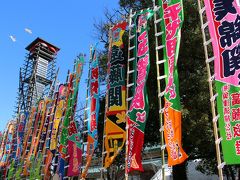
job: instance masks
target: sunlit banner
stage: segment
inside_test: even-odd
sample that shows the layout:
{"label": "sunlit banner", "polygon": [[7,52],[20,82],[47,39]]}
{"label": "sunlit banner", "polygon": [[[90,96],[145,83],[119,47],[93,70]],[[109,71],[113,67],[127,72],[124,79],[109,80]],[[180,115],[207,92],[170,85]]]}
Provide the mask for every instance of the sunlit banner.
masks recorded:
{"label": "sunlit banner", "polygon": [[206,11],[210,35],[213,48],[214,56],[214,73],[217,92],[217,107],[219,115],[219,120],[220,136],[224,139],[221,141],[224,160],[227,164],[240,164],[240,92],[240,68],[239,64],[240,60],[240,26],[239,28],[240,20],[240,7],[238,0],[204,0]]}
{"label": "sunlit banner", "polygon": [[37,103],[38,107],[36,113],[36,115],[34,121],[33,130],[31,136],[30,134],[31,138],[30,148],[25,160],[24,168],[23,173],[25,176],[29,175],[29,169],[31,165],[31,161],[30,160],[31,158],[35,159],[37,152],[38,145],[40,140],[42,130],[44,125],[45,119],[45,114],[47,105],[49,102],[49,100],[47,99],[42,99]]}
{"label": "sunlit banner", "polygon": [[23,144],[25,129],[26,122],[28,118],[28,114],[30,113],[26,112],[21,112],[19,118],[19,124],[17,126],[17,145],[16,158],[19,159],[21,155],[23,148]]}
{"label": "sunlit banner", "polygon": [[179,84],[177,67],[177,63],[179,51],[181,31],[181,27],[184,19],[183,14],[183,9],[182,0],[170,0],[172,1],[159,0],[160,8],[160,17],[164,17],[161,23],[161,28],[163,32],[162,39],[164,47],[164,60],[166,60],[164,64],[164,70],[166,77],[165,99],[164,110],[164,136],[166,144],[168,155],[168,165],[172,166],[184,162],[187,156],[182,147],[181,119],[181,111],[179,89]]}
{"label": "sunlit banner", "polygon": [[62,117],[63,117],[66,104],[66,99],[67,87],[65,85],[61,84],[60,86],[59,84],[58,94],[59,92],[57,104],[56,108],[53,122],[53,126],[51,134],[50,145],[50,150],[56,150],[58,141],[57,138],[60,122],[62,121]]}
{"label": "sunlit banner", "polygon": [[8,161],[13,149],[13,137],[16,124],[12,121],[8,123],[7,130],[4,138],[6,138],[2,141],[4,142],[4,146],[1,157],[0,162],[0,167],[8,165]]}
{"label": "sunlit banner", "polygon": [[104,145],[106,153],[104,159],[104,167],[106,168],[110,166],[116,157],[124,146],[126,139],[126,133],[125,129],[126,123],[125,119],[126,109],[126,94],[125,75],[125,71],[126,57],[124,57],[123,49],[124,47],[123,40],[122,38],[127,26],[127,22],[117,23],[111,30],[111,39],[109,51],[108,72],[109,77],[107,87],[107,106],[106,113],[105,118],[106,116],[105,129],[105,134]]}
{"label": "sunlit banner", "polygon": [[73,96],[72,111],[71,120],[68,129],[68,152],[69,158],[68,162],[69,165],[67,173],[67,176],[71,177],[76,176],[78,176],[80,173],[81,168],[82,152],[82,144],[80,140],[80,135],[77,128],[77,123],[74,117],[76,107],[77,103],[77,98],[78,94],[79,84],[83,69],[84,60],[83,56],[80,56],[79,59],[77,59],[75,67],[76,69],[75,80],[73,84],[74,91]]}
{"label": "sunlit banner", "polygon": [[2,177],[3,178],[7,177],[7,169],[9,165],[10,167],[11,160],[11,156],[13,152],[14,144],[14,136],[16,125],[17,124],[13,121],[9,122],[7,129],[3,142],[4,140],[4,146],[1,157],[0,162],[0,168],[3,169],[4,169]]}
{"label": "sunlit banner", "polygon": [[135,62],[133,68],[134,72],[133,79],[134,86],[133,99],[132,99],[128,110],[127,119],[128,128],[127,161],[127,171],[128,173],[134,170],[143,171],[142,162],[142,149],[144,142],[144,135],[145,127],[149,111],[148,97],[147,92],[146,84],[150,67],[149,43],[148,40],[148,22],[149,18],[153,16],[153,10],[143,10],[140,12],[138,12],[134,15],[133,20],[134,25],[133,31],[135,34],[135,40],[134,38],[135,46],[134,52]]}
{"label": "sunlit banner", "polygon": [[[68,154],[70,150],[72,152],[72,148],[76,147],[78,152],[81,152],[81,151],[80,147],[81,147],[79,134],[78,133],[76,124],[74,120],[74,118],[77,102],[79,83],[82,74],[82,70],[84,61],[83,56],[80,56],[76,61],[74,67],[74,69],[77,71],[69,75],[69,80],[66,93],[67,95],[67,106],[65,116],[62,125],[60,140],[60,145],[58,150],[60,154],[58,163],[57,172],[61,180],[62,179],[67,175],[72,176],[79,175],[80,171],[75,171],[74,166],[75,169],[75,165],[73,164],[69,164],[68,163],[70,159],[70,163],[73,162],[72,159],[73,158],[75,159],[78,167],[80,170],[80,167],[81,153],[75,157],[74,155],[76,154]],[[68,164],[69,168],[67,169],[64,167]]]}
{"label": "sunlit banner", "polygon": [[66,160],[67,152],[68,134],[68,130],[70,123],[71,119],[72,111],[73,97],[73,82],[75,79],[74,74],[70,74],[69,77],[69,79],[67,85],[67,104],[66,111],[63,122],[62,123],[60,138],[60,142],[58,150],[59,154],[58,166],[57,169],[58,169],[57,174],[59,174],[59,175],[62,180],[65,175],[65,173],[64,166],[67,165],[67,158]]}
{"label": "sunlit banner", "polygon": [[88,119],[87,124],[88,129],[87,144],[86,163],[85,168],[82,173],[82,178],[86,178],[88,170],[89,167],[92,159],[93,154],[97,146],[98,140],[97,127],[99,112],[99,105],[100,107],[99,98],[99,91],[100,93],[99,84],[99,64],[96,51],[96,45],[91,51],[91,58],[89,75],[88,88],[88,92],[87,105],[85,114],[87,115],[86,119]]}
{"label": "sunlit banner", "polygon": [[47,126],[45,131],[46,133],[42,151],[42,166],[41,171],[43,175],[44,173],[44,180],[49,180],[50,178],[50,169],[49,169],[51,161],[53,157],[53,153],[50,149],[50,145],[51,137],[53,131],[53,127],[54,117],[58,100],[60,96],[59,97],[59,92],[55,92],[54,94],[54,98],[53,99],[50,107],[49,108],[49,112],[47,116],[46,117],[46,122],[45,122]]}
{"label": "sunlit banner", "polygon": [[50,176],[50,167],[51,163],[55,164],[56,163],[51,161],[53,161],[53,157],[58,154],[57,150],[58,140],[58,136],[60,132],[60,125],[62,124],[67,103],[67,87],[65,84],[61,84],[58,86],[58,90],[59,91],[55,92],[54,103],[54,107],[52,107],[52,109],[51,121],[49,125],[48,132],[49,132],[48,137],[50,138],[46,140],[45,145],[47,148],[44,153],[46,156],[46,158],[44,160],[44,164],[43,173],[46,174],[45,179],[46,180],[47,179],[46,176]]}
{"label": "sunlit banner", "polygon": [[29,151],[25,151],[30,148],[31,143],[27,143],[29,142],[31,137],[33,133],[33,129],[35,117],[36,112],[37,108],[34,106],[32,106],[31,109],[28,120],[26,128],[26,131],[24,137],[23,144],[23,148],[22,152],[23,150],[22,158],[24,159],[26,155],[27,155]]}
{"label": "sunlit banner", "polygon": [[[32,106],[31,109],[27,124],[26,131],[24,138],[23,145],[23,152],[21,157],[21,161],[23,161],[23,165],[25,165],[22,167],[23,169],[23,174],[25,175],[29,174],[27,172],[28,163],[29,165],[30,162],[28,158],[30,153],[30,150],[29,152],[32,142],[31,144],[32,137],[35,131],[34,132],[35,122],[35,117],[37,116],[37,112],[38,108],[34,106]],[[24,168],[25,167],[27,168]]]}

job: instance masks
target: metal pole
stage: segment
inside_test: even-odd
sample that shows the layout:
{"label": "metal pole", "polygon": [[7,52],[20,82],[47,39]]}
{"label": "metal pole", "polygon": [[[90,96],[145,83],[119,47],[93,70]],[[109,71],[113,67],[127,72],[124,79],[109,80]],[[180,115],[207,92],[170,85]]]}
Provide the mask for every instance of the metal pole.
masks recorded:
{"label": "metal pole", "polygon": [[[221,163],[221,157],[220,146],[217,142],[219,139],[218,132],[217,121],[213,121],[214,136],[215,140],[216,151],[218,167],[218,171],[219,179],[222,180],[223,180],[223,176],[222,167],[219,166],[223,163]],[[216,117],[215,102],[215,100],[211,100],[214,98],[213,86],[213,82],[211,74],[210,67],[209,63],[206,61],[207,73],[208,75],[209,88],[211,103],[211,108],[213,119],[217,118]],[[207,45],[205,45],[206,39],[206,37],[203,26],[203,18],[201,4],[201,0],[198,0],[198,6],[200,18],[202,35],[204,48],[205,58],[207,61],[208,57],[208,54]]]}

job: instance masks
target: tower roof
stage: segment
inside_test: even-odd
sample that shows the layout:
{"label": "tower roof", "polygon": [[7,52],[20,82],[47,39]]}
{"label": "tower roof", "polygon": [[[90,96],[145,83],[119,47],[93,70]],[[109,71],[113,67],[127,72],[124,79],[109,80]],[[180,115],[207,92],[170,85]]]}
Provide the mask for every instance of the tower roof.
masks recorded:
{"label": "tower roof", "polygon": [[58,52],[60,49],[54,45],[38,37],[39,38],[37,38],[25,48],[26,50],[31,51],[33,49],[34,49],[35,46],[40,43],[44,44],[46,46],[50,49],[55,52]]}

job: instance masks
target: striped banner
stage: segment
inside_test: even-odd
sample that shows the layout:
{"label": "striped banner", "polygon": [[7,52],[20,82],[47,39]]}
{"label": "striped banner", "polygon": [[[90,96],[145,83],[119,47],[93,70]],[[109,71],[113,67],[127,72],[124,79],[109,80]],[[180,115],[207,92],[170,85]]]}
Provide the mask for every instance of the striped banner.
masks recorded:
{"label": "striped banner", "polygon": [[29,168],[31,164],[30,158],[35,158],[35,153],[39,140],[41,132],[41,127],[43,126],[45,118],[44,120],[44,118],[46,107],[46,101],[42,99],[42,100],[39,101],[37,105],[38,105],[38,107],[36,113],[36,117],[35,115],[33,130],[31,138],[30,147],[29,151],[27,155],[26,160],[24,167],[23,173],[25,176],[29,175]]}
{"label": "striped banner", "polygon": [[[65,171],[65,165],[69,162],[69,158],[75,158],[73,154],[69,155],[69,157],[67,157],[68,152],[70,147],[70,152],[72,147],[68,144],[72,145],[69,141],[73,142],[77,147],[77,149],[80,149],[81,143],[80,145],[80,140],[74,119],[75,112],[76,108],[78,93],[79,83],[82,73],[82,71],[84,60],[83,56],[80,56],[76,61],[74,65],[74,69],[77,71],[71,75],[70,73],[67,91],[67,107],[62,127],[61,132],[59,151],[60,155],[58,165],[58,174],[61,180],[65,177],[65,173],[67,172],[69,175],[73,176],[80,173],[80,171],[72,171],[72,166],[76,167],[75,166],[74,164],[69,165],[67,170],[69,171]],[[80,162],[79,158],[81,158],[81,154],[79,154],[76,159],[77,161],[78,159],[77,165],[79,169],[80,167]]]}
{"label": "striped banner", "polygon": [[16,158],[19,159],[22,153],[23,147],[23,143],[25,130],[26,122],[27,122],[29,113],[27,112],[21,112],[19,118],[19,123],[17,129],[17,145]]}
{"label": "striped banner", "polygon": [[[57,144],[57,137],[59,125],[61,121],[62,113],[63,115],[64,108],[63,106],[59,106],[61,99],[64,103],[65,101],[64,94],[63,92],[65,91],[59,91],[65,86],[61,84],[60,86],[59,84],[58,90],[56,93],[55,91],[54,97],[53,104],[51,108],[51,112],[49,116],[49,122],[46,139],[43,150],[43,155],[47,156],[44,159],[43,157],[43,162],[44,168],[43,166],[42,172],[44,175],[44,180],[49,180],[50,178],[50,166],[54,155],[56,151],[53,151],[57,148],[55,148],[51,150],[51,146],[49,146],[53,144],[50,142],[54,142],[54,145]],[[59,113],[59,109],[62,112],[60,113]],[[60,118],[58,115],[60,114]]]}
{"label": "striped banner", "polygon": [[72,110],[71,121],[68,130],[68,137],[69,135],[68,145],[69,165],[67,173],[67,176],[71,177],[76,176],[78,176],[80,173],[81,168],[82,152],[81,147],[82,149],[82,144],[80,140],[80,138],[81,138],[77,128],[77,123],[74,116],[75,115],[75,111],[77,104],[77,98],[78,94],[79,84],[81,77],[83,69],[84,59],[85,58],[81,55],[77,60],[75,65],[76,69],[75,80],[73,84],[74,91],[73,98],[75,99],[73,103]]}
{"label": "striped banner", "polygon": [[159,1],[160,7],[160,17],[164,17],[161,23],[161,28],[163,32],[162,39],[164,47],[164,58],[166,61],[164,64],[165,75],[167,76],[166,81],[165,95],[164,116],[164,136],[166,144],[168,155],[168,165],[172,166],[184,162],[187,156],[182,147],[181,121],[181,111],[179,91],[179,84],[178,77],[177,64],[180,42],[181,27],[183,22],[183,11],[182,0],[175,0],[169,1],[161,0]]}
{"label": "striped banner", "polygon": [[33,132],[33,128],[34,122],[35,117],[37,108],[34,106],[32,106],[28,120],[25,134],[23,142],[23,150],[22,159],[24,159],[28,153],[29,151],[26,150],[29,149],[29,148],[31,144],[32,143],[29,143]]}
{"label": "striped banner", "polygon": [[105,155],[104,166],[106,168],[110,166],[123,147],[125,143],[126,139],[126,133],[125,129],[126,123],[125,117],[126,111],[126,96],[125,73],[125,69],[126,59],[123,52],[124,46],[122,38],[127,26],[127,22],[124,22],[117,24],[112,28],[110,33],[112,37],[110,44],[108,66],[108,73],[109,79],[108,77],[107,92],[107,108],[105,112],[106,121],[104,129],[105,134],[104,145],[106,153]]}
{"label": "striped banner", "polygon": [[5,170],[4,171],[2,177],[4,180],[5,178],[6,176],[7,178],[7,169],[10,164],[11,156],[13,152],[14,144],[14,138],[13,138],[14,136],[16,124],[14,121],[10,121],[7,127],[6,136],[5,145],[2,156],[0,163],[0,167]]}
{"label": "striped banner", "polygon": [[70,124],[72,108],[73,108],[73,88],[74,74],[70,74],[69,76],[69,80],[67,86],[67,105],[65,114],[64,119],[62,123],[60,139],[60,142],[58,150],[59,154],[58,161],[57,173],[62,180],[65,175],[65,171],[64,167],[67,163],[67,158],[66,160],[67,152],[68,134],[68,129]]}
{"label": "striped banner", "polygon": [[92,159],[93,154],[97,146],[98,140],[97,128],[99,111],[99,105],[100,107],[99,98],[99,91],[100,93],[99,84],[99,64],[96,52],[96,45],[91,51],[91,60],[89,68],[90,68],[89,74],[88,87],[88,94],[86,112],[85,110],[86,115],[85,119],[88,119],[88,125],[87,123],[88,131],[87,144],[86,163],[85,168],[82,173],[82,178],[86,178],[88,170],[89,167]]}
{"label": "striped banner", "polygon": [[148,21],[153,15],[153,10],[143,10],[136,13],[133,17],[133,22],[135,25],[132,31],[135,33],[134,42],[135,46],[134,53],[135,60],[133,69],[134,71],[133,77],[134,81],[133,80],[134,87],[133,98],[130,104],[127,115],[128,133],[127,156],[127,173],[128,173],[134,170],[143,171],[142,162],[142,157],[141,153],[144,142],[144,132],[149,110],[148,99],[146,84],[150,67],[149,49],[148,38]]}
{"label": "striped banner", "polygon": [[57,106],[55,112],[54,118],[52,131],[51,134],[50,146],[50,150],[56,150],[58,141],[57,138],[58,132],[59,130],[59,126],[63,116],[64,116],[64,112],[66,108],[66,103],[67,89],[66,85],[60,84],[62,85],[59,85],[58,93],[59,93],[58,97]]}
{"label": "striped banner", "polygon": [[[217,116],[219,124],[220,134],[222,138],[222,142],[221,142],[224,160],[225,164],[240,164],[240,92],[239,94],[240,88],[240,65],[239,67],[240,55],[240,9],[239,0],[230,0],[226,1],[220,0],[204,0],[205,5],[208,24],[214,55],[214,69],[215,83],[218,96],[217,97],[217,107],[219,115]],[[207,60],[210,62],[211,59]]]}

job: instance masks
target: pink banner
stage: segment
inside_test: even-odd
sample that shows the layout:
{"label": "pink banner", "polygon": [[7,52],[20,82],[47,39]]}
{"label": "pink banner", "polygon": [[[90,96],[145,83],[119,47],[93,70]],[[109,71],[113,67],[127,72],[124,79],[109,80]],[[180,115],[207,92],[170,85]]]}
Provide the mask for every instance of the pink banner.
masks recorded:
{"label": "pink banner", "polygon": [[69,140],[68,143],[68,154],[70,154],[71,155],[69,159],[69,166],[67,174],[69,177],[76,176],[78,176],[80,173],[81,161],[82,153],[81,149],[78,148],[76,144],[76,143],[73,142]]}
{"label": "pink banner", "polygon": [[215,79],[232,85],[239,86],[240,82],[240,64],[239,60],[240,48],[240,39],[239,35],[240,27],[240,7],[237,3],[238,0],[204,0],[205,4],[210,34],[213,47],[214,55],[214,63]]}

